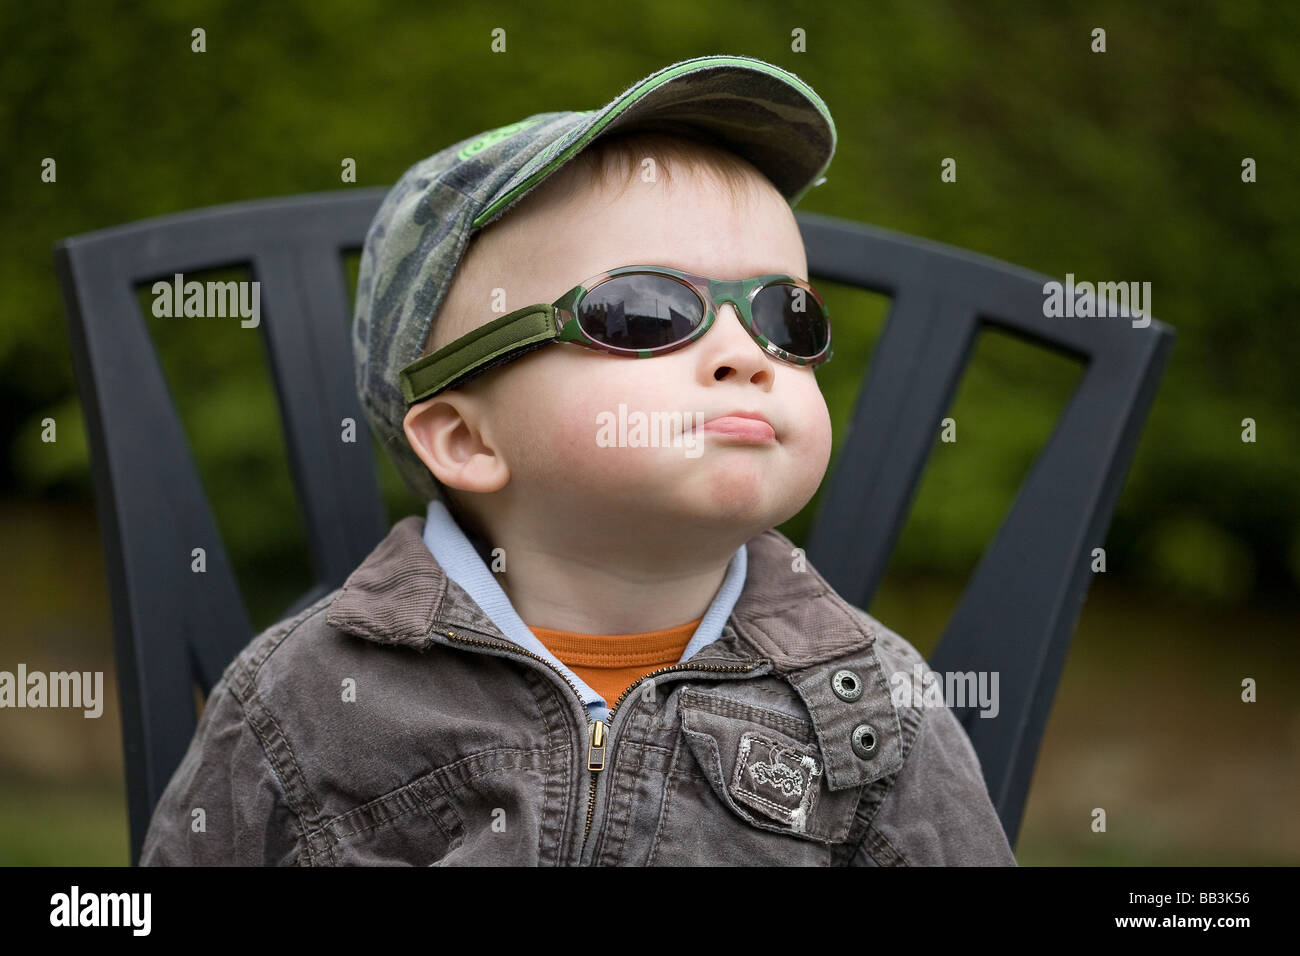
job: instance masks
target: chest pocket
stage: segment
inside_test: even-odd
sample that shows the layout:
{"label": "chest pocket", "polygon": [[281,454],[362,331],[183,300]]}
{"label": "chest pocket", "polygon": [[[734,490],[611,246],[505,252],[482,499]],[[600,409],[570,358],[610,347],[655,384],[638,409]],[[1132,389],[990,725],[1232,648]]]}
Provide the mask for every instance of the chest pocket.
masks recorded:
{"label": "chest pocket", "polygon": [[682,733],[666,789],[664,805],[651,863],[826,865],[835,846],[847,840],[861,792],[856,787],[832,791],[825,781],[825,766],[812,721],[748,702],[684,686],[678,703]]}

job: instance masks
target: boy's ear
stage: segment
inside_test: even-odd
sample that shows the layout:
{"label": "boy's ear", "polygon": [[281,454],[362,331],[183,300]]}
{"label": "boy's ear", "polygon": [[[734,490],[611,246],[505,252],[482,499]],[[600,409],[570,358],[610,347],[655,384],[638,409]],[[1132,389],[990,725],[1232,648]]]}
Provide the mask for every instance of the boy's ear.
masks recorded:
{"label": "boy's ear", "polygon": [[491,493],[504,487],[510,479],[509,468],[499,450],[495,449],[481,427],[481,405],[471,397],[452,389],[411,406],[403,421],[404,432],[412,449],[439,482],[448,487],[475,493]]}

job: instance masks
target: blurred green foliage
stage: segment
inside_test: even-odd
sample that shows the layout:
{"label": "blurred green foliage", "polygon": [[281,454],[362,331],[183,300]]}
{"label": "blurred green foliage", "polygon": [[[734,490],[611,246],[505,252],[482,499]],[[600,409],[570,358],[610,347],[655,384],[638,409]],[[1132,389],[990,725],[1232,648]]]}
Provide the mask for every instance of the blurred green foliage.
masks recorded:
{"label": "blurred green foliage", "polygon": [[[1203,6],[1104,3],[1069,12],[1054,3],[826,5],[815,10],[769,0],[709,4],[664,0],[641,7],[580,4],[299,3],[160,4],[145,12],[132,3],[7,4],[0,8],[0,125],[6,174],[0,182],[0,288],[0,494],[23,498],[90,495],[88,460],[51,250],[56,239],[133,220],[239,200],[338,189],[343,157],[356,159],[359,187],[390,184],[413,162],[456,140],[544,110],[598,108],[634,80],[677,60],[710,53],[752,54],[798,73],[830,104],[840,138],[828,179],[799,206],[921,235],[1060,277],[1152,282],[1155,316],[1177,328],[1176,347],[1106,543],[1111,572],[1141,586],[1164,585],[1208,601],[1233,602],[1292,588],[1300,576],[1300,347],[1297,343],[1300,181],[1294,141],[1300,106],[1299,7],[1238,0]],[[303,535],[285,467],[279,421],[258,338],[213,326],[150,322],[236,566],[263,623],[307,582]],[[891,568],[968,572],[997,526],[1082,369],[993,332],[984,336],[950,413],[960,421],[957,445],[937,444]],[[886,305],[876,296],[828,286],[837,334],[836,360],[819,372],[840,446]],[[385,466],[383,483],[392,516],[418,508]],[[819,499],[782,529],[800,542]],[[42,418],[60,423],[56,445],[39,441]],[[940,182],[942,158],[957,159],[957,183]],[[1242,158],[1257,160],[1258,183],[1241,182]],[[507,53],[490,52],[490,31],[507,30]],[[207,53],[190,52],[192,28],[206,29]],[[1092,29],[1107,29],[1107,52],[1090,52]],[[40,181],[43,158],[57,159],[57,183]],[[807,31],[807,53],[790,52],[793,28]],[[1258,442],[1241,442],[1244,418],[1257,422]]]}

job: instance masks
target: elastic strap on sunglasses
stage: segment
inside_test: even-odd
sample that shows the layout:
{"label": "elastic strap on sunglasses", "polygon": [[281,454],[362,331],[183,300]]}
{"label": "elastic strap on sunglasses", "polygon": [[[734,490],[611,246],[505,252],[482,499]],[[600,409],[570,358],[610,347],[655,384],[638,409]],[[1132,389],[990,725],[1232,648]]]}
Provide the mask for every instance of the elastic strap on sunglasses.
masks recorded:
{"label": "elastic strap on sunglasses", "polygon": [[540,304],[526,307],[496,319],[413,363],[402,370],[400,380],[403,396],[408,405],[470,380],[487,371],[543,346],[557,337],[558,329],[552,304]]}

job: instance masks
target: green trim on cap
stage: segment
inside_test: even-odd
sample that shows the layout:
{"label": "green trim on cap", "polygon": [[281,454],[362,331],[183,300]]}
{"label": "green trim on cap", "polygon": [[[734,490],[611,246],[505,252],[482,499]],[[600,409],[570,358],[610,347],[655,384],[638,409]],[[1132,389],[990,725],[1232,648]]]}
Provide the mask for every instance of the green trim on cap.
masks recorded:
{"label": "green trim on cap", "polygon": [[[767,73],[791,86],[803,95],[820,111],[830,130],[832,156],[837,142],[837,133],[828,107],[813,89],[790,73],[763,61],[749,58],[728,56],[713,56],[686,61],[638,85],[610,107],[606,115],[560,153],[553,157],[525,180],[487,207],[473,220],[472,228],[478,229],[499,210],[586,146],[608,125],[634,103],[659,86],[683,74],[715,66],[736,66]],[[825,171],[830,162],[830,158],[811,178],[808,185],[789,201],[792,206],[806,193]]]}
{"label": "green trim on cap", "polygon": [[489,322],[460,339],[406,366],[400,373],[401,388],[407,405],[422,400],[491,368],[521,352],[530,351],[556,338],[558,329],[553,306],[545,304],[526,307]]}

